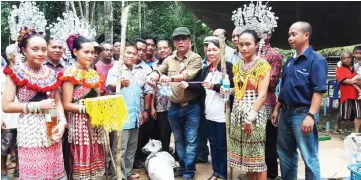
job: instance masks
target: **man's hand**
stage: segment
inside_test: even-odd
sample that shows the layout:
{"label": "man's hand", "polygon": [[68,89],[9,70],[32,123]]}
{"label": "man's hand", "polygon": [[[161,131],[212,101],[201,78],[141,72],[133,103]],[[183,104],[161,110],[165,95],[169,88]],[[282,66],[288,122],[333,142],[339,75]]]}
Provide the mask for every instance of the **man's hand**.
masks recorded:
{"label": "man's hand", "polygon": [[157,118],[157,113],[155,108],[153,106],[151,109],[151,116],[155,121]]}
{"label": "man's hand", "polygon": [[187,82],[183,81],[180,82],[180,86],[182,89],[186,89],[190,86],[189,85]]}
{"label": "man's hand", "polygon": [[163,75],[160,77],[160,82],[167,82],[165,83],[171,82],[171,78],[169,76]]}
{"label": "man's hand", "polygon": [[131,84],[130,83],[129,79],[122,79],[121,82],[121,86],[123,87],[127,87]]}
{"label": "man's hand", "polygon": [[139,116],[140,121],[140,125],[142,125],[144,122],[143,114],[141,112]]}
{"label": "man's hand", "polygon": [[147,84],[151,86],[151,87],[155,87],[156,85],[156,81],[155,81],[153,76],[152,75],[152,74],[148,75],[146,78]]}
{"label": "man's hand", "polygon": [[244,123],[244,127],[243,125],[244,129],[244,133],[249,136],[251,135],[253,131],[253,127],[252,123]]}
{"label": "man's hand", "polygon": [[142,114],[143,120],[140,125],[142,125],[148,122],[149,118],[149,115],[147,111],[144,111]]}
{"label": "man's hand", "polygon": [[275,108],[271,116],[271,120],[272,124],[276,127],[278,126],[278,123],[279,111],[278,112]]}
{"label": "man's hand", "polygon": [[312,132],[314,125],[314,119],[311,117],[307,115],[302,124],[301,129],[304,134],[308,134]]}

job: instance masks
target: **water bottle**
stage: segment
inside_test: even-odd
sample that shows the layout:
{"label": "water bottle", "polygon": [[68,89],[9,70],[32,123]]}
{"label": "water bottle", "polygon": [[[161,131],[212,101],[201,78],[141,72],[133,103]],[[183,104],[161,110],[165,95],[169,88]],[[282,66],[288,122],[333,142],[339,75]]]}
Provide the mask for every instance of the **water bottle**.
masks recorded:
{"label": "water bottle", "polygon": [[228,101],[230,96],[230,83],[229,76],[227,75],[225,75],[225,79],[223,80],[223,84],[224,92],[223,99],[224,101]]}
{"label": "water bottle", "polygon": [[328,121],[325,126],[325,129],[328,134],[330,130],[330,126],[329,121]]}

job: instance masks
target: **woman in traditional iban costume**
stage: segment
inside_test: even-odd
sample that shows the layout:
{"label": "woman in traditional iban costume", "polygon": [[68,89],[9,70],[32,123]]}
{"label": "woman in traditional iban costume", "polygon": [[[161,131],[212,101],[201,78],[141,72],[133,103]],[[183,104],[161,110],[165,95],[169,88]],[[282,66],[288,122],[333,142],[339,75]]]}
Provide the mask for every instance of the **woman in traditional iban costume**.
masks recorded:
{"label": "woman in traditional iban costume", "polygon": [[[54,179],[52,180],[66,179],[60,139],[64,131],[66,122],[58,88],[60,88],[61,82],[60,80],[61,74],[43,65],[46,58],[47,46],[45,39],[34,30],[25,28],[21,32],[19,39],[19,46],[25,55],[25,62],[15,66],[12,69],[8,67],[4,68],[4,72],[7,76],[3,98],[3,111],[6,113],[21,113],[18,120],[17,138],[20,180],[37,180]],[[47,111],[57,108],[56,109],[58,123],[50,117]],[[14,102],[15,96],[18,98],[18,102]]]}
{"label": "woman in traditional iban costume", "polygon": [[105,168],[104,163],[104,152],[103,148],[104,138],[104,129],[101,127],[92,127],[88,113],[83,102],[84,99],[89,98],[98,97],[100,88],[104,80],[102,75],[89,67],[94,58],[94,47],[91,41],[82,36],[72,35],[67,39],[68,46],[71,51],[74,58],[76,58],[76,62],[74,66],[66,70],[62,78],[63,84],[63,103],[65,111],[68,113],[67,117],[69,126],[69,141],[73,158],[73,169],[72,178],[76,180],[79,179],[96,179],[100,176],[104,175]]}

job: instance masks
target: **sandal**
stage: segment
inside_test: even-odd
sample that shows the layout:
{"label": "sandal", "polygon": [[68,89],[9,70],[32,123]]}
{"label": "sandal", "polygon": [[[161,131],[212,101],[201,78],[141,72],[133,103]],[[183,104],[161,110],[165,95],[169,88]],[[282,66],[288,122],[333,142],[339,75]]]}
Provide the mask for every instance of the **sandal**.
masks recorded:
{"label": "sandal", "polygon": [[140,177],[140,175],[139,174],[131,173],[132,174],[128,176],[127,179],[128,180],[139,179]]}
{"label": "sandal", "polygon": [[212,174],[212,176],[206,180],[217,180],[218,178],[215,174]]}

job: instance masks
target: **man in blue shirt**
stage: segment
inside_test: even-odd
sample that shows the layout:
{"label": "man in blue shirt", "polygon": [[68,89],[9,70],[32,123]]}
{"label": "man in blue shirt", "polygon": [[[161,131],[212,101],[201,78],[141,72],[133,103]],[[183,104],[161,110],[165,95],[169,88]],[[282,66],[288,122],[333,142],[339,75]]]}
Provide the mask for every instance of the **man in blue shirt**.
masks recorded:
{"label": "man in blue shirt", "polygon": [[312,32],[312,28],[310,24],[306,22],[296,22],[290,27],[288,40],[291,47],[296,50],[296,55],[288,60],[283,67],[281,89],[279,96],[279,101],[276,106],[272,115],[272,122],[276,127],[278,124],[277,151],[279,155],[282,179],[297,179],[298,157],[297,148],[299,149],[306,168],[306,180],[319,180],[320,176],[318,152],[318,134],[317,125],[319,118],[318,113],[320,105],[322,101],[322,95],[326,92],[327,88],[326,83],[328,70],[325,58],[313,50],[312,46],[309,45]]}

